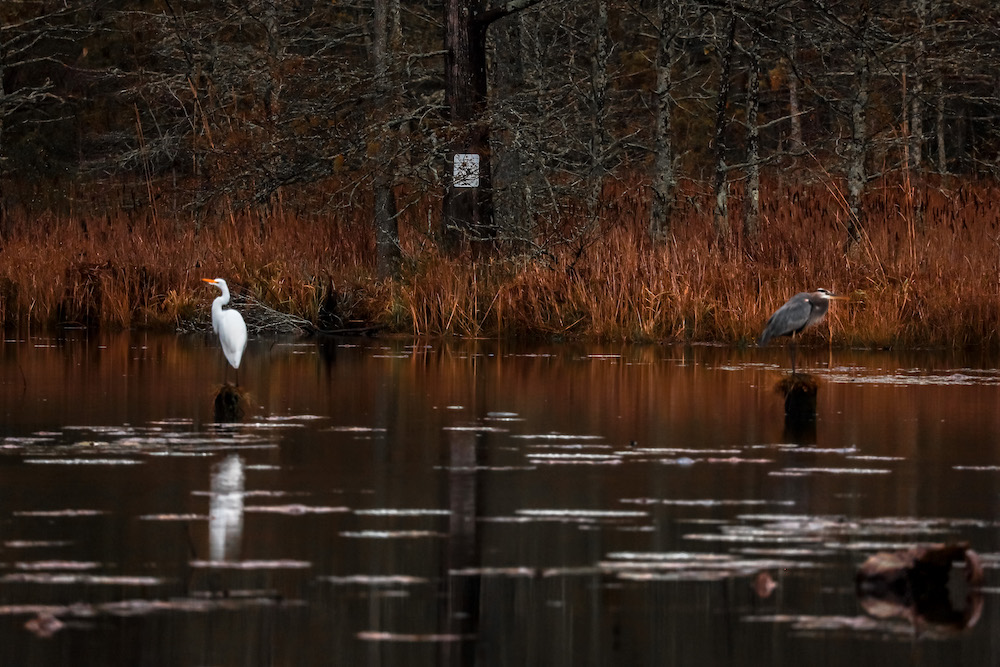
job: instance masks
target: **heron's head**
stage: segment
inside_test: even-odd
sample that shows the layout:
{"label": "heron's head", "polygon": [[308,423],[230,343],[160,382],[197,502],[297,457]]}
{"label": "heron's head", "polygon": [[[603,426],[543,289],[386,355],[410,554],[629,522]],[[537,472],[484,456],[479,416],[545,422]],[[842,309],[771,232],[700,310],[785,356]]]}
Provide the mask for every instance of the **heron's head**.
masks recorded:
{"label": "heron's head", "polygon": [[227,285],[224,279],[218,278],[214,279],[202,278],[203,281],[216,287],[222,289],[227,289]]}
{"label": "heron's head", "polygon": [[847,297],[836,294],[831,291],[824,288],[818,288],[814,294],[820,298],[831,300],[846,300],[849,298]]}

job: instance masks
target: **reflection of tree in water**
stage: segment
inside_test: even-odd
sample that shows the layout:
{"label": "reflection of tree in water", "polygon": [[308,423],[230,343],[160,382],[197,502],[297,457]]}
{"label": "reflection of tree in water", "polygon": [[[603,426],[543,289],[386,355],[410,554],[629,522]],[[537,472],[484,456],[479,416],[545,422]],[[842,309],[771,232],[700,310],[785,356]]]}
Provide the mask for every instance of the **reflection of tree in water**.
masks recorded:
{"label": "reflection of tree in water", "polygon": [[477,491],[477,434],[470,431],[449,431],[449,499],[450,521],[445,564],[447,572],[443,580],[447,585],[446,595],[442,596],[444,604],[441,628],[458,641],[444,643],[442,664],[465,665],[474,663],[476,643],[470,640],[478,633],[481,586],[481,576],[461,574],[464,569],[480,567],[480,544],[477,529],[478,496]]}
{"label": "reflection of tree in water", "polygon": [[244,461],[239,455],[233,454],[213,466],[212,471],[209,516],[209,544],[210,560],[215,561],[234,560],[239,558],[243,527],[244,501]]}

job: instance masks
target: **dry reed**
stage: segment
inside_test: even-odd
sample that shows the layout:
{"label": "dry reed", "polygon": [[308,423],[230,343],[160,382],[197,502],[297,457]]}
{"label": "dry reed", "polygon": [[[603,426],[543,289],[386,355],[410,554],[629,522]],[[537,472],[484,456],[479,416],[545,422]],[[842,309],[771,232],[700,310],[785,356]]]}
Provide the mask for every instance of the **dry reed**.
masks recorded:
{"label": "dry reed", "polygon": [[[827,184],[802,185],[768,182],[762,196],[763,222],[758,239],[735,237],[722,248],[713,235],[708,197],[690,185],[680,194],[668,239],[654,243],[648,239],[642,181],[608,183],[601,223],[583,251],[554,246],[543,258],[495,258],[479,261],[441,256],[427,239],[425,210],[400,222],[406,264],[401,279],[375,281],[373,235],[365,217],[332,220],[275,211],[234,213],[201,225],[123,211],[91,217],[44,216],[30,221],[16,218],[0,250],[0,314],[5,325],[78,323],[112,327],[170,327],[184,321],[205,320],[212,293],[204,291],[200,277],[224,276],[235,289],[275,309],[317,322],[334,313],[340,323],[363,322],[389,331],[434,336],[557,336],[623,340],[681,340],[750,343],[770,313],[795,292],[824,285],[852,298],[832,308],[828,323],[812,334],[848,346],[949,346],[996,345],[1000,303],[997,268],[1000,257],[1000,187],[988,182],[936,183],[916,191],[908,182],[883,181],[869,191],[863,242],[850,253],[844,249],[846,208],[839,190]],[[735,224],[741,214],[737,190],[731,213]]]}

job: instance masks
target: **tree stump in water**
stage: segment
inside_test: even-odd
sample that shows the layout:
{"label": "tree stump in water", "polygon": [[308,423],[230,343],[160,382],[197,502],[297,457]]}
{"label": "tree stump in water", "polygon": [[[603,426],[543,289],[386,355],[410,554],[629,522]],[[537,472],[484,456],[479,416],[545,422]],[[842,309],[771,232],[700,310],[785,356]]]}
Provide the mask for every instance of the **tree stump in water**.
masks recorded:
{"label": "tree stump in water", "polygon": [[982,612],[983,601],[980,589],[984,579],[980,558],[965,542],[918,546],[904,551],[875,553],[859,567],[856,577],[856,591],[862,607],[875,618],[902,618],[925,630],[932,629],[943,635],[959,632],[976,624]]}
{"label": "tree stump in water", "polygon": [[214,414],[216,422],[233,422],[241,420],[245,413],[246,395],[240,388],[228,383],[219,388],[214,400]]}
{"label": "tree stump in water", "polygon": [[785,397],[785,409],[786,419],[801,423],[807,422],[815,419],[816,415],[817,398],[819,383],[816,377],[807,373],[793,373],[779,381],[776,387],[776,391]]}

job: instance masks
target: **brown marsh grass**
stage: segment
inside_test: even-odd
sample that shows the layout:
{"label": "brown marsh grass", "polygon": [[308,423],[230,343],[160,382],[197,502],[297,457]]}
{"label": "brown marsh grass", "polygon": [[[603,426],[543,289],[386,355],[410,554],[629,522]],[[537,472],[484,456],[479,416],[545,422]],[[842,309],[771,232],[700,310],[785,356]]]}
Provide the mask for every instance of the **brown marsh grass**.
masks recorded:
{"label": "brown marsh grass", "polygon": [[[646,237],[646,185],[639,180],[607,184],[602,218],[575,244],[552,245],[544,255],[480,259],[442,257],[419,224],[400,218],[405,262],[401,279],[382,282],[375,280],[373,234],[363,209],[352,219],[329,219],[271,211],[234,213],[199,225],[121,210],[96,216],[16,218],[0,250],[0,312],[5,325],[74,323],[110,327],[173,327],[182,322],[205,321],[211,297],[199,278],[224,276],[237,294],[249,295],[273,308],[318,322],[326,309],[347,320],[377,325],[384,331],[433,336],[505,337],[520,336],[577,337],[610,340],[680,340],[749,343],[755,339],[768,315],[795,292],[825,286],[852,298],[833,307],[827,321],[809,335],[845,346],[967,346],[998,345],[1000,238],[999,186],[990,182],[938,182],[916,189],[910,183],[886,180],[871,187],[866,203],[865,233],[859,246],[845,252],[845,205],[839,188],[828,183],[797,185],[774,181],[764,184],[761,234],[751,241],[737,233],[724,247],[714,238],[708,194],[689,184],[679,196],[670,236],[658,243]],[[741,213],[737,188],[731,209],[733,228],[738,231]]]}

